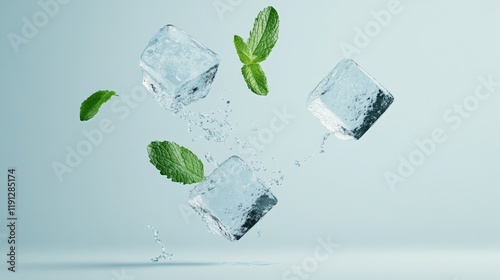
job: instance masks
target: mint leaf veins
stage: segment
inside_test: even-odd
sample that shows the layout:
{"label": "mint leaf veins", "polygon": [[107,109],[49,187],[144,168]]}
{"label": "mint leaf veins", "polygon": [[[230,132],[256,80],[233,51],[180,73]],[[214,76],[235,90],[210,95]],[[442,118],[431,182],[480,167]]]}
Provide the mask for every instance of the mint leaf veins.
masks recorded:
{"label": "mint leaf veins", "polygon": [[276,10],[272,7],[267,7],[259,13],[255,21],[253,29],[250,33],[250,36],[248,41],[248,45],[252,54],[254,57],[253,63],[258,63],[264,61],[268,57],[276,43],[278,39],[279,25],[279,16]]}
{"label": "mint leaf veins", "polygon": [[264,72],[259,64],[252,64],[248,65],[244,65],[242,68],[242,74],[246,82],[248,87],[255,93],[261,95],[265,95],[265,93],[268,93],[267,79]]}
{"label": "mint leaf veins", "polygon": [[153,141],[148,145],[147,149],[150,161],[160,172],[161,175],[165,175],[174,182],[185,184],[191,184],[200,182],[204,180],[204,166],[200,159],[192,152],[186,148],[179,145],[173,142],[165,141],[162,142],[158,141]]}

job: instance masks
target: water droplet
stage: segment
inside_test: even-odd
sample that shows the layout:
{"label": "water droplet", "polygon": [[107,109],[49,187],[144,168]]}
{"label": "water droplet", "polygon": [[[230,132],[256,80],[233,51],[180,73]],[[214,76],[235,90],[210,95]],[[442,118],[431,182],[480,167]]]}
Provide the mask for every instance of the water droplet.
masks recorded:
{"label": "water droplet", "polygon": [[158,232],[152,225],[148,225],[148,228],[152,230],[154,235],[155,241],[155,242],[161,246],[161,254],[157,257],[151,258],[152,263],[153,262],[157,262],[161,259],[168,260],[166,259],[171,260],[173,254],[166,252],[166,248],[163,242],[158,237]]}
{"label": "water droplet", "polygon": [[207,162],[212,164],[216,167],[220,166],[219,165],[218,162],[214,159],[212,154],[209,152],[208,151],[205,155],[205,160],[206,158]]}
{"label": "water droplet", "polygon": [[325,146],[326,142],[329,138],[331,135],[331,133],[326,133],[323,137],[323,138],[322,142],[320,146],[320,150],[319,153],[321,154],[325,153]]}
{"label": "water droplet", "polygon": [[227,139],[229,138],[230,133],[234,132],[234,128],[229,120],[229,116],[232,111],[228,102],[223,100],[225,104],[225,110],[217,110],[206,113],[194,112],[187,110],[185,107],[181,106],[174,111],[175,115],[187,122],[188,132],[193,133],[201,133],[201,135],[196,135],[196,138],[200,138],[209,141],[228,143]]}

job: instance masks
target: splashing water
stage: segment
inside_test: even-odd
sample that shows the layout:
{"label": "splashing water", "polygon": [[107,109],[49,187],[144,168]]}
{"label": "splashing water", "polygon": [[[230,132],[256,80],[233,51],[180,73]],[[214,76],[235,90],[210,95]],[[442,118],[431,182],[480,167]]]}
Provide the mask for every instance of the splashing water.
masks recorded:
{"label": "splashing water", "polygon": [[[177,117],[187,122],[188,132],[195,134],[191,141],[195,142],[201,140],[211,141],[229,146],[229,150],[235,150],[239,152],[244,151],[250,152],[249,158],[241,156],[255,172],[260,173],[260,178],[266,178],[267,184],[269,188],[278,185],[282,185],[285,177],[280,172],[269,170],[262,161],[255,160],[256,156],[263,151],[258,151],[249,143],[235,136],[235,127],[239,127],[237,123],[232,124],[230,120],[230,116],[233,111],[231,107],[231,101],[223,99],[225,108],[207,113],[193,112],[184,107],[180,108],[174,112]],[[216,167],[220,164],[216,161],[211,153],[207,152],[205,155],[205,159]],[[260,129],[254,124],[250,130],[255,133]],[[274,174],[270,175],[271,171]],[[273,155],[273,161],[275,160]]]}
{"label": "splashing water", "polygon": [[[231,102],[229,101],[225,101],[226,107],[224,110],[218,110],[217,113],[213,111],[209,113],[192,112],[184,107],[180,110],[176,111],[175,115],[181,119],[187,121],[188,128],[188,132],[193,133],[193,128],[196,127],[201,131],[201,135],[197,135],[191,139],[195,143],[199,138],[209,141],[227,143],[230,134],[234,132],[234,128],[230,122],[229,117],[232,111],[230,106]],[[223,114],[222,118],[218,114]]]}
{"label": "splashing water", "polygon": [[270,188],[274,186],[278,186],[282,185],[285,179],[285,176],[283,175],[281,170],[277,171],[274,171],[272,175],[267,177],[267,184],[268,188]]}
{"label": "splashing water", "polygon": [[307,162],[310,159],[315,156],[316,156],[316,153],[314,153],[301,160],[302,161],[296,160],[294,161],[294,165],[297,167],[301,167],[303,163]]}
{"label": "splashing water", "polygon": [[320,150],[319,153],[321,154],[325,153],[325,146],[326,142],[330,137],[333,134],[331,133],[327,133],[323,136],[323,140],[320,146]]}
{"label": "splashing water", "polygon": [[253,160],[249,162],[249,164],[253,169],[254,171],[259,172],[262,170],[262,171],[266,171],[267,170],[264,165],[262,161],[254,160]]}
{"label": "splashing water", "polygon": [[266,167],[262,161],[255,160],[251,160],[249,164],[255,172],[261,175],[260,177],[262,178],[266,178],[266,185],[269,189],[270,187],[282,185],[284,180],[284,175],[283,175],[281,170],[275,171],[271,170]]}
{"label": "splashing water", "polygon": [[213,155],[209,152],[208,151],[205,155],[205,160],[206,158],[207,162],[212,164],[216,167],[220,166],[219,165],[219,163],[214,159]]}
{"label": "splashing water", "polygon": [[[327,141],[330,137],[333,134],[329,132],[330,133],[325,133],[322,138],[322,141],[319,148],[319,154],[324,154],[326,150],[325,151],[325,146]],[[301,161],[297,160],[294,161],[294,165],[297,167],[301,167],[302,164],[306,162],[313,157],[317,155],[317,153],[312,153],[314,154],[311,154]]]}
{"label": "splashing water", "polygon": [[282,175],[278,177],[273,177],[269,178],[272,180],[269,182],[269,186],[271,187],[274,186],[278,186],[282,185],[285,179],[285,177],[286,176]]}
{"label": "splashing water", "polygon": [[[273,171],[272,172],[271,176],[268,176],[267,179],[267,184],[269,188],[271,188],[275,186],[280,186],[284,183],[285,177],[282,170],[280,169],[281,170]],[[272,155],[271,160],[274,162],[276,162],[276,157]]]}
{"label": "splashing water", "polygon": [[148,225],[148,228],[152,230],[154,235],[155,241],[155,242],[161,246],[161,254],[157,257],[151,258],[152,263],[153,262],[157,262],[161,259],[167,260],[165,259],[171,260],[173,254],[169,253],[166,252],[166,248],[163,242],[158,237],[158,232],[152,225]]}

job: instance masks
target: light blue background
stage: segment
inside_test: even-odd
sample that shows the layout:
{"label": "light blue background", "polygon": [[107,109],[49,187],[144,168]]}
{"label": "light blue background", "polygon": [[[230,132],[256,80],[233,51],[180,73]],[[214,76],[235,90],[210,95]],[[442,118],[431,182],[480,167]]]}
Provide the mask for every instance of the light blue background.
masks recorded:
{"label": "light blue background", "polygon": [[[290,264],[299,263],[313,252],[318,238],[330,235],[340,244],[339,252],[311,274],[311,279],[351,279],[424,279],[455,277],[462,279],[498,279],[500,236],[499,119],[500,87],[455,130],[443,118],[443,113],[473,94],[481,75],[499,81],[500,42],[498,35],[500,3],[493,1],[401,1],[402,11],[353,58],[395,96],[395,103],[360,141],[346,142],[333,138],[326,143],[326,154],[313,157],[298,168],[292,163],[317,152],[326,129],[304,108],[307,95],[344,56],[339,45],[343,43],[354,44],[355,27],[363,29],[374,18],[371,13],[386,9],[389,1],[277,1],[243,0],[220,18],[213,6],[214,1],[73,1],[60,6],[60,11],[15,53],[7,37],[10,32],[21,34],[22,17],[30,18],[41,9],[36,1],[1,1],[0,10],[1,86],[1,168],[15,167],[18,171],[18,251],[21,267],[17,278],[7,273],[3,260],[0,271],[10,279],[45,279],[59,267],[50,264],[75,259],[76,263],[94,261],[96,265],[69,267],[79,271],[77,275],[60,271],[50,279],[111,279],[111,270],[126,266],[138,280],[172,276],[194,279],[196,274],[219,278],[224,274],[241,277],[279,279]],[[261,221],[262,235],[258,237],[255,228],[238,242],[233,243],[207,232],[206,227],[197,216],[184,217],[181,213],[191,187],[178,185],[161,176],[148,160],[146,146],[152,140],[171,140],[188,147],[201,156],[209,150],[219,162],[234,154],[230,146],[202,141],[192,142],[185,123],[161,108],[149,95],[125,116],[106,104],[93,121],[79,122],[79,105],[90,94],[100,89],[114,89],[121,96],[115,99],[122,106],[134,87],[141,86],[141,73],[138,63],[141,52],[155,32],[167,23],[174,24],[196,38],[221,56],[222,62],[209,96],[189,108],[206,113],[226,108],[223,100],[231,100],[231,120],[237,129],[235,134],[242,139],[255,135],[251,127],[267,128],[274,111],[285,108],[296,118],[258,155],[263,164],[285,173],[285,184],[272,188],[280,203]],[[246,37],[258,12],[267,5],[273,5],[281,16],[280,39],[271,56],[262,65],[268,77],[271,91],[268,97],[259,97],[248,91],[240,73],[240,63],[231,44],[234,33]],[[400,155],[406,157],[416,149],[415,140],[428,138],[435,128],[442,128],[449,138],[393,192],[383,176],[387,172],[397,172]],[[85,138],[81,131],[98,128],[100,120],[111,119],[115,128],[74,170],[59,181],[52,168],[53,161],[64,163],[68,145],[73,148]],[[248,267],[207,266],[140,266],[159,251],[147,226],[148,222],[155,226],[178,262],[276,261],[279,265]],[[0,194],[0,218],[5,222],[6,194],[4,189]],[[7,245],[2,238],[0,246],[3,256]],[[207,173],[214,167],[206,163]]]}

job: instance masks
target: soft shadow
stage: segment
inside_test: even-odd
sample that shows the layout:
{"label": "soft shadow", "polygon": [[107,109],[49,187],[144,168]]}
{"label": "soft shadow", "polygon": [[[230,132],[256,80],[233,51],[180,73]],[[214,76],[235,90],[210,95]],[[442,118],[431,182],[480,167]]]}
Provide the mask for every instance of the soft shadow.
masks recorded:
{"label": "soft shadow", "polygon": [[274,263],[260,262],[180,262],[171,261],[167,262],[160,262],[156,263],[150,262],[77,262],[69,262],[65,263],[61,262],[50,262],[28,263],[22,265],[22,270],[53,270],[90,269],[108,269],[129,267],[134,268],[167,267],[189,267],[212,266],[228,266],[226,265],[235,266],[266,266],[271,265]]}
{"label": "soft shadow", "polygon": [[146,267],[162,267],[169,266],[173,267],[194,266],[210,266],[221,265],[221,263],[213,262],[160,262],[156,263],[148,262],[83,262],[77,263],[46,262],[42,262],[38,263],[28,263],[23,265],[23,269],[46,269],[50,270],[55,269],[61,270],[62,269],[108,269],[112,268],[133,267],[137,268]]}

